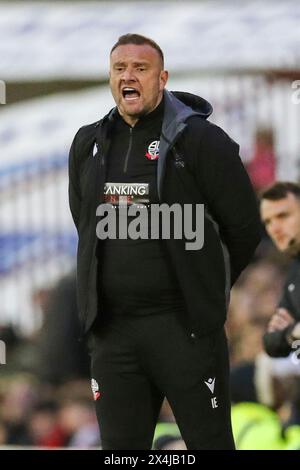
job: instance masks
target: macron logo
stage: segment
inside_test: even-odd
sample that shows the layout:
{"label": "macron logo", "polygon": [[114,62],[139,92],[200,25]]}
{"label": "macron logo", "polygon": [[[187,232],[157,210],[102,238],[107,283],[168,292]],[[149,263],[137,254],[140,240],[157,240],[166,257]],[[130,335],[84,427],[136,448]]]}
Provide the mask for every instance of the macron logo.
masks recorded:
{"label": "macron logo", "polygon": [[97,143],[95,143],[93,149],[93,157],[95,157],[95,155],[96,155],[98,151],[98,147]]}
{"label": "macron logo", "polygon": [[215,378],[210,378],[206,381],[204,381],[207,386],[210,390],[212,394],[214,393],[215,383]]}

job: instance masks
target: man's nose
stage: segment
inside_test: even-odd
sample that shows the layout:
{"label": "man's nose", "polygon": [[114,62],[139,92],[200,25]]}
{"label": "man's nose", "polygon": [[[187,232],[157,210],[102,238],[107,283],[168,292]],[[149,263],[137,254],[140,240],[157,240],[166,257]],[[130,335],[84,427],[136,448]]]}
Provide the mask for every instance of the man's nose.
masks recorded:
{"label": "man's nose", "polygon": [[135,81],[135,77],[132,69],[128,68],[123,72],[121,79],[122,78],[123,81],[127,82],[131,81]]}
{"label": "man's nose", "polygon": [[269,230],[272,235],[277,235],[281,232],[282,228],[281,223],[275,220],[271,222],[269,226]]}

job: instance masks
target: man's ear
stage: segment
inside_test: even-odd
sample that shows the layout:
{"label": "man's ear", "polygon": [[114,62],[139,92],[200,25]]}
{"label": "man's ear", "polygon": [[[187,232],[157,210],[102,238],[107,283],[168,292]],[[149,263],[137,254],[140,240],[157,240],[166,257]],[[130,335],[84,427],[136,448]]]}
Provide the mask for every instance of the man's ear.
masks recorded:
{"label": "man's ear", "polygon": [[165,87],[168,80],[168,78],[169,74],[167,70],[163,70],[160,75],[160,91],[164,91],[163,90]]}

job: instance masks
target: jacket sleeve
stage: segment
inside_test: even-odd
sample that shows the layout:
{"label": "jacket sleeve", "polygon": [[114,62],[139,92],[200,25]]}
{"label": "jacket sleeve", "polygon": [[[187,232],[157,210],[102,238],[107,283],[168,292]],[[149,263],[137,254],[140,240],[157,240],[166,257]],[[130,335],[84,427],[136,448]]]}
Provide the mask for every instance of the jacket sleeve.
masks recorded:
{"label": "jacket sleeve", "polygon": [[[263,337],[263,342],[264,348],[268,355],[272,357],[286,357],[293,351],[287,340],[287,335],[291,327],[289,325],[286,329],[273,332],[266,332]],[[279,303],[279,307],[282,307],[288,310],[291,315],[294,316],[294,311],[290,303],[288,294],[287,287],[289,283],[289,278],[285,284],[283,295]],[[294,326],[292,324],[292,329]]]}
{"label": "jacket sleeve", "polygon": [[208,208],[219,225],[220,234],[229,251],[231,264],[231,279],[233,284],[250,260],[261,238],[262,230],[256,197],[247,173],[239,156],[239,147],[221,128],[210,123],[209,122],[202,136],[200,146],[203,157],[198,159],[198,167],[197,176],[200,185],[203,189]]}
{"label": "jacket sleeve", "polygon": [[263,337],[263,342],[264,348],[268,355],[272,357],[287,357],[292,350],[290,346],[287,341],[286,337],[288,328],[278,331],[271,332],[271,333],[267,332]]}
{"label": "jacket sleeve", "polygon": [[79,175],[78,171],[76,158],[77,154],[76,149],[78,131],[74,138],[70,149],[69,156],[69,204],[74,223],[78,231],[79,220],[81,205],[81,199],[80,184]]}

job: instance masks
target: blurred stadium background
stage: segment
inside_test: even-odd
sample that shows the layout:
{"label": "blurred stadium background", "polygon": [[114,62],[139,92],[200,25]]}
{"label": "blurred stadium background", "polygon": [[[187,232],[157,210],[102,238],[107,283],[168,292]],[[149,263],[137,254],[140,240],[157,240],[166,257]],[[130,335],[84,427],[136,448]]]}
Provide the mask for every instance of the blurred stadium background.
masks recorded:
{"label": "blurred stadium background", "polygon": [[[100,445],[87,384],[87,366],[75,341],[67,350],[70,322],[76,336],[73,275],[77,240],[68,207],[67,194],[67,168],[68,152],[73,136],[80,126],[97,120],[114,105],[107,84],[108,58],[111,47],[120,35],[131,31],[154,38],[163,49],[171,76],[168,88],[196,93],[208,99],[214,107],[213,121],[222,126],[241,145],[241,155],[257,191],[278,179],[300,181],[300,98],[296,81],[300,79],[300,3],[296,0],[245,1],[238,3],[233,0],[178,1],[150,1],[0,2],[0,79],[6,82],[6,104],[0,105],[0,336],[7,343],[7,365],[0,365],[0,444],[87,447]],[[279,297],[286,261],[276,253],[266,238],[258,251],[256,259],[244,274],[233,292],[228,325],[235,386],[245,379],[238,375],[240,365],[261,363],[261,336]],[[262,444],[258,440],[248,446],[285,447],[280,437],[281,423],[289,417],[291,398],[286,394],[279,409],[267,402],[271,393],[264,391],[262,399],[256,400],[280,411],[271,416],[277,432],[275,442]],[[287,362],[269,361],[267,368],[278,382],[289,370]],[[172,419],[166,405],[161,420],[169,425]],[[164,433],[177,435],[172,426]],[[249,389],[254,386],[248,371]]]}

